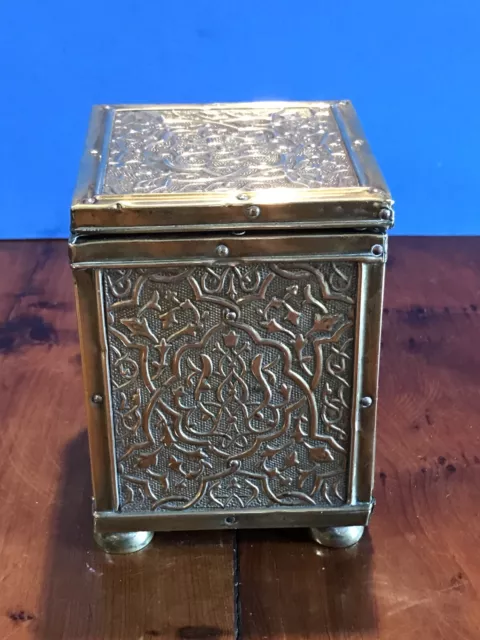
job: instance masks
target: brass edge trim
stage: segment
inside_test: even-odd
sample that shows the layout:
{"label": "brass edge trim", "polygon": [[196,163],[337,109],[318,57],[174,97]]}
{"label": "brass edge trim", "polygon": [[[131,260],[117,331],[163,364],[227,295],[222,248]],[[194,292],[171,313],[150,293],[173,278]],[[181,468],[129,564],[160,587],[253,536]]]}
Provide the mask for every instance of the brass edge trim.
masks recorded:
{"label": "brass edge trim", "polygon": [[97,167],[97,175],[94,190],[94,194],[97,200],[103,187],[108,165],[107,163],[109,155],[109,149],[115,117],[115,112],[111,109],[105,110],[105,114],[103,132],[103,141],[101,153]]}
{"label": "brass edge trim", "polygon": [[118,509],[119,505],[119,496],[118,477],[114,437],[114,425],[112,404],[110,382],[111,379],[107,335],[107,324],[105,315],[103,281],[103,272],[99,269],[95,269],[95,279],[100,348],[101,352],[101,362],[104,384],[104,391],[103,402],[105,418],[105,426],[108,442],[110,461],[109,467],[110,473],[110,480],[112,491],[112,496],[114,504],[113,509]]}
{"label": "brass edge trim", "polygon": [[[219,201],[210,195],[189,197],[185,193],[180,200],[171,199],[160,200],[156,195],[152,201],[148,196],[145,200],[132,200],[122,197],[106,200],[98,198],[96,204],[75,203],[72,207],[72,231],[78,234],[80,229],[87,233],[100,229],[110,233],[113,227],[126,234],[126,229],[138,229],[144,233],[146,229],[173,231],[198,229],[237,225],[242,228],[249,229],[282,226],[289,228],[305,225],[311,228],[347,227],[360,229],[366,227],[386,229],[392,226],[392,219],[384,220],[380,215],[382,208],[391,206],[384,198],[370,193],[368,189],[362,188],[354,193],[338,190],[333,193],[314,192],[292,194],[290,200],[275,194],[275,203],[253,194],[247,203],[234,202],[222,195]],[[261,214],[253,221],[245,215],[247,207],[253,204],[261,207]]]}
{"label": "brass edge trim", "polygon": [[133,513],[105,512],[98,511],[94,513],[94,525],[96,533],[140,531],[171,531],[217,529],[260,528],[306,527],[367,525],[373,504],[369,502],[352,506],[325,508],[282,508],[230,510],[198,510],[185,513],[177,512],[137,512]]}
{"label": "brass edge trim", "polygon": [[354,166],[359,169],[359,180],[362,185],[368,188],[372,196],[379,195],[382,197],[386,204],[393,204],[388,186],[373,154],[355,110],[350,102],[346,101],[332,106],[332,112],[334,109],[337,122],[342,128],[342,132],[347,150]]}
{"label": "brass edge trim", "polygon": [[368,181],[363,169],[361,161],[354,148],[345,123],[339,108],[338,105],[332,105],[330,108],[333,116],[338,128],[346,151],[358,180],[359,186],[363,187],[368,185]]}
{"label": "brass edge trim", "polygon": [[188,110],[200,108],[204,109],[207,108],[212,110],[230,108],[246,109],[271,108],[290,108],[316,106],[326,108],[339,102],[335,100],[311,101],[300,101],[275,100],[271,101],[233,102],[200,103],[162,104],[113,104],[105,105],[116,111],[131,111],[168,110],[172,109],[179,110]]}
{"label": "brass edge trim", "polygon": [[[134,227],[122,226],[108,227],[92,226],[78,227],[74,230],[76,235],[88,235],[92,236],[109,234],[118,236],[139,234],[146,235],[162,232],[173,233],[180,233],[211,232],[212,228],[217,232],[236,230],[255,231],[264,230],[268,231],[283,230],[346,229],[345,221],[339,220],[329,220],[324,223],[292,220],[288,222],[269,222],[252,224],[246,223],[222,223],[218,224],[206,223],[186,225],[169,225],[161,224],[153,226],[140,226]],[[386,226],[374,220],[369,219],[355,221],[355,225],[351,224],[350,228],[355,227],[373,230]]]}
{"label": "brass edge trim", "polygon": [[364,349],[361,396],[371,397],[373,401],[370,407],[361,409],[358,436],[358,460],[363,463],[358,466],[357,481],[357,500],[362,501],[371,500],[374,482],[375,468],[376,428],[378,401],[378,388],[384,289],[385,264],[371,264],[363,266],[367,273],[366,302],[366,313],[368,320],[365,325],[364,338]]}
{"label": "brass edge trim", "polygon": [[[253,236],[218,235],[201,238],[193,236],[170,238],[166,237],[154,238],[133,238],[119,237],[95,240],[90,238],[78,241],[70,244],[72,268],[97,268],[119,264],[137,265],[144,266],[148,264],[171,264],[175,262],[188,262],[200,264],[212,264],[221,261],[216,255],[216,249],[219,244],[225,244],[229,250],[229,256],[223,262],[237,261],[250,262],[257,260],[276,259],[282,261],[298,261],[309,255],[314,255],[320,260],[362,260],[366,262],[383,262],[386,244],[386,234],[300,234]],[[379,255],[373,252],[375,246],[382,247]]]}
{"label": "brass edge trim", "polygon": [[94,276],[92,271],[79,271],[74,273],[74,287],[78,321],[78,327],[82,364],[82,371],[85,406],[87,416],[89,449],[90,453],[92,484],[96,507],[101,510],[106,510],[114,508],[114,501],[112,495],[112,488],[109,473],[110,463],[104,411],[101,405],[92,403],[92,395],[97,394],[103,398],[106,392],[103,374],[98,365],[98,357],[101,352],[99,340],[100,334],[98,319]]}
{"label": "brass edge trim", "polygon": [[[116,269],[127,267],[132,268],[145,268],[163,266],[179,267],[184,265],[195,266],[201,266],[218,264],[218,260],[211,259],[197,260],[192,260],[186,259],[182,262],[176,261],[155,259],[147,260],[131,260],[127,259],[118,259],[78,262],[72,265],[72,270],[95,269],[99,269],[103,268]],[[371,257],[364,254],[328,254],[324,256],[314,256],[310,253],[306,254],[298,254],[297,257],[277,255],[274,259],[283,262],[301,262],[307,259],[313,259],[318,262],[329,261],[343,262],[348,261],[352,261],[366,263],[382,263],[381,258]],[[270,262],[263,257],[259,255],[244,258],[232,257],[233,260],[244,263],[255,262]]]}
{"label": "brass edge trim", "polygon": [[354,505],[357,501],[358,437],[358,432],[360,428],[360,400],[362,393],[363,358],[365,353],[364,340],[366,321],[366,305],[367,271],[365,263],[358,263],[357,297],[355,335],[354,372],[352,386],[351,440],[350,447],[349,472],[348,499],[348,503]]}
{"label": "brass edge trim", "polygon": [[155,194],[151,193],[135,194],[131,193],[113,194],[96,194],[96,203],[73,202],[73,209],[98,209],[104,206],[113,206],[119,201],[124,208],[134,208],[151,207],[155,205],[159,207],[175,206],[229,206],[240,208],[254,204],[266,206],[273,206],[285,204],[315,203],[330,203],[334,206],[339,201],[384,202],[385,198],[382,194],[375,192],[364,186],[353,187],[326,187],[315,189],[286,188],[278,189],[262,189],[244,192],[248,199],[241,201],[237,200],[238,190],[214,193],[206,192],[194,192]]}
{"label": "brass edge trim", "polygon": [[96,208],[102,203],[114,203],[121,200],[123,206],[148,206],[153,202],[157,202],[162,205],[190,203],[194,202],[199,204],[208,203],[213,205],[218,204],[233,206],[243,208],[252,204],[267,205],[287,204],[303,202],[331,202],[335,204],[339,199],[352,200],[363,198],[368,202],[382,199],[377,197],[362,185],[351,187],[293,188],[260,189],[253,191],[247,191],[241,192],[249,198],[240,202],[237,198],[238,190],[232,190],[228,192],[183,192],[159,194],[149,193],[98,194]]}
{"label": "brass edge trim", "polygon": [[101,159],[104,142],[104,134],[105,120],[108,110],[101,106],[96,105],[92,107],[89,120],[86,139],[80,161],[77,180],[73,196],[71,209],[72,213],[71,218],[71,222],[72,230],[74,227],[74,210],[78,207],[83,205],[84,201],[94,196],[97,172],[99,163]]}

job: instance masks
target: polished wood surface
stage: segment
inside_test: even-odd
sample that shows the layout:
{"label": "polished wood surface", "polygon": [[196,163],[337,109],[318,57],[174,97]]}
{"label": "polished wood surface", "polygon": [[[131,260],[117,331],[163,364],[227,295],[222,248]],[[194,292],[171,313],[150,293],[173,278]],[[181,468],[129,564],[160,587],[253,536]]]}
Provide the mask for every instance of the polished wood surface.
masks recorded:
{"label": "polished wood surface", "polygon": [[158,535],[147,550],[127,556],[105,555],[92,541],[90,472],[72,280],[65,242],[33,243],[0,243],[0,400],[1,414],[0,463],[0,639],[79,640],[148,640],[152,638],[217,639],[234,637],[233,535],[211,532],[202,534]]}
{"label": "polished wood surface", "polygon": [[385,306],[379,416],[376,490],[377,506],[368,532],[355,548],[331,551],[313,545],[305,531],[266,531],[157,535],[151,548],[130,556],[106,556],[92,543],[88,453],[72,281],[64,242],[0,242],[0,639],[80,640],[174,638],[206,639],[211,638],[329,638],[398,640],[480,639],[480,428],[480,238],[391,239]]}
{"label": "polished wood surface", "polygon": [[315,548],[303,534],[240,533],[240,592],[242,637],[249,640],[265,638],[332,638],[398,640],[480,639],[480,270],[480,239],[392,239],[386,286],[377,445],[376,506],[368,532],[356,547],[339,552]]}

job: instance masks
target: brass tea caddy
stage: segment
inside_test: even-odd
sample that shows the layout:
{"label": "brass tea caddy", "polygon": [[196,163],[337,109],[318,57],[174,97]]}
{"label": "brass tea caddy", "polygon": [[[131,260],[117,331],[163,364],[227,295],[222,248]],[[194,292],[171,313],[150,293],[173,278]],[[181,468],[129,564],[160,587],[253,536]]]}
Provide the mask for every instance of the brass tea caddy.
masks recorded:
{"label": "brass tea caddy", "polygon": [[381,318],[388,230],[393,224],[392,200],[349,101],[190,105],[108,105],[94,107],[71,215],[70,253],[75,283],[86,397],[93,482],[95,539],[109,552],[138,551],[150,541],[154,531],[254,527],[310,527],[318,543],[345,547],[358,541],[371,515]]}

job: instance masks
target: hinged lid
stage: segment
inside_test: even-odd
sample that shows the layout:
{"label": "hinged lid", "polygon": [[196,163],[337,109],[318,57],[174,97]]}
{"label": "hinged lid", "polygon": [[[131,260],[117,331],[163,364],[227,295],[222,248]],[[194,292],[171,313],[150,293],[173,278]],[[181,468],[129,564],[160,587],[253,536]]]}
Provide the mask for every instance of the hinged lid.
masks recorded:
{"label": "hinged lid", "polygon": [[349,101],[191,105],[94,106],[77,188],[72,205],[72,232],[76,234],[170,232],[286,228],[387,228],[393,225],[392,199]]}

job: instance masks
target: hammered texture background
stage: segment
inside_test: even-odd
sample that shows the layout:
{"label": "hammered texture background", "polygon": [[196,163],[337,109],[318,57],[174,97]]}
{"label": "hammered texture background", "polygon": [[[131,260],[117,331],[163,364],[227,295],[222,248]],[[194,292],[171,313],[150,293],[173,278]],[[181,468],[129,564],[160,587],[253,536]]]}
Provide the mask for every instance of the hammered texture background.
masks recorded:
{"label": "hammered texture background", "polygon": [[358,186],[358,181],[343,144],[342,139],[330,107],[291,107],[276,111],[271,108],[234,108],[230,109],[208,108],[189,109],[117,110],[114,115],[113,127],[103,187],[100,192],[106,194],[154,194],[188,192],[223,192],[240,189],[250,191],[266,188],[312,188]]}
{"label": "hammered texture background", "polygon": [[345,502],[350,438],[354,322],[357,287],[357,267],[355,263],[308,262],[283,264],[269,262],[253,264],[238,263],[103,271],[114,436],[122,511],[207,509],[317,505],[338,506]]}

